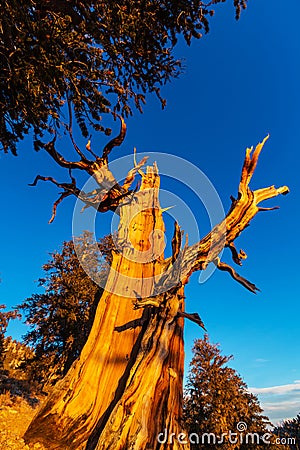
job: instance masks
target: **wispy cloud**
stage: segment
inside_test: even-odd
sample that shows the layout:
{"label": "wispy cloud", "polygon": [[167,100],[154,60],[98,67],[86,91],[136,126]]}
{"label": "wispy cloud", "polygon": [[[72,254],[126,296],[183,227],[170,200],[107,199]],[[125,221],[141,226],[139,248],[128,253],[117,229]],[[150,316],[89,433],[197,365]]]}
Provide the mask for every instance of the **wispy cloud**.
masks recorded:
{"label": "wispy cloud", "polygon": [[300,380],[295,380],[293,383],[282,385],[260,388],[255,387],[249,388],[249,391],[257,395],[258,396],[265,414],[268,416],[273,424],[278,424],[280,421],[294,417],[300,412]]}
{"label": "wispy cloud", "polygon": [[253,387],[248,389],[255,394],[284,394],[296,391],[300,391],[300,382],[295,382],[291,384],[289,384],[276,386],[261,388],[257,388]]}
{"label": "wispy cloud", "polygon": [[277,404],[271,403],[264,403],[264,409],[270,411],[276,411],[287,410],[293,408],[299,408],[299,400],[294,400],[296,401],[282,401],[282,402]]}

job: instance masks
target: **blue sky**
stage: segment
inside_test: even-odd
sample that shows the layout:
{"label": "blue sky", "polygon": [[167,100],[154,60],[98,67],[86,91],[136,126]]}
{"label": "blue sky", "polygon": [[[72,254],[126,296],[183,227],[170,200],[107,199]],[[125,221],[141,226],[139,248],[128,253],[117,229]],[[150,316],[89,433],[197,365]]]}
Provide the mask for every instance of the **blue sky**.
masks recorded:
{"label": "blue sky", "polygon": [[[149,98],[144,114],[137,113],[128,120],[128,135],[122,147],[113,151],[112,158],[131,154],[135,145],[138,152],[152,152],[167,153],[185,158],[204,172],[215,188],[226,211],[230,204],[229,196],[236,195],[245,148],[261,141],[266,134],[270,134],[251,184],[253,189],[273,185],[279,186],[287,184],[292,191],[287,197],[272,199],[271,204],[280,206],[280,211],[259,214],[235,244],[249,255],[239,272],[259,286],[262,292],[255,296],[236,283],[225,273],[215,273],[204,283],[199,284],[199,274],[194,274],[186,290],[186,309],[190,312],[198,312],[204,321],[212,341],[220,343],[224,354],[234,354],[232,365],[241,375],[250,388],[259,395],[266,412],[273,421],[296,415],[300,409],[300,382],[299,331],[300,299],[297,257],[300,249],[298,234],[299,214],[299,189],[300,95],[299,86],[300,64],[299,57],[300,45],[298,21],[300,5],[298,0],[289,1],[288,16],[283,17],[283,4],[277,0],[251,1],[239,22],[235,22],[231,4],[220,5],[211,24],[211,33],[189,47],[179,44],[176,55],[185,59],[185,73],[162,90],[168,101],[166,110],[162,111],[156,98]],[[12,307],[38,290],[35,282],[41,275],[41,265],[48,260],[48,252],[59,248],[63,240],[69,240],[72,235],[72,215],[75,202],[69,198],[60,206],[54,224],[48,225],[53,201],[57,198],[57,189],[46,182],[35,188],[27,186],[37,174],[54,176],[62,181],[67,180],[67,175],[42,153],[35,153],[29,139],[19,148],[19,156],[1,155],[0,164],[2,191],[1,251],[0,260],[0,302]],[[209,225],[207,215],[188,188],[163,178],[162,187],[169,191],[175,190],[178,197],[187,203],[197,221],[201,235],[208,231]],[[190,359],[193,340],[203,335],[196,325],[186,323],[186,361]],[[102,215],[97,220],[97,227],[105,232],[109,231],[111,216]],[[16,323],[8,330],[17,339],[24,331],[24,326]],[[105,136],[99,135],[93,141],[94,149],[105,146]],[[166,225],[170,230],[173,221],[166,215]],[[176,207],[169,213],[176,217]],[[224,258],[229,262],[229,256],[224,252]]]}

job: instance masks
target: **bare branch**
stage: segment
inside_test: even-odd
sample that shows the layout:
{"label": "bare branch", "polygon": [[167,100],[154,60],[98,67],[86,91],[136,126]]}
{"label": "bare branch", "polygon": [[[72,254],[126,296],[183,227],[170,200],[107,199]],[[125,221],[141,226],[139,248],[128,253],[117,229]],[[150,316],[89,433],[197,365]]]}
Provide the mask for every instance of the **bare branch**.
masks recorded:
{"label": "bare branch", "polygon": [[180,311],[177,314],[178,317],[183,317],[188,319],[200,326],[205,331],[207,331],[205,327],[203,322],[198,313],[188,313]]}
{"label": "bare branch", "polygon": [[117,114],[117,115],[121,122],[121,126],[119,135],[111,140],[104,148],[101,159],[105,160],[107,164],[107,158],[112,149],[117,146],[120,146],[124,140],[126,133],[126,125],[124,120],[121,116]]}
{"label": "bare branch", "polygon": [[[233,244],[234,241],[249,224],[252,219],[261,209],[258,205],[263,201],[281,195],[286,195],[289,191],[288,187],[284,186],[277,188],[273,186],[253,191],[249,188],[249,184],[257,164],[258,158],[264,144],[268,138],[268,135],[262,142],[258,144],[253,154],[251,149],[247,148],[238,191],[238,199],[231,197],[232,205],[225,219],[219,224],[199,242],[191,246],[186,251],[182,263],[181,271],[189,277],[194,271],[201,270],[205,270],[208,264],[215,261],[224,247],[229,247],[232,253],[233,259],[237,264],[241,265],[241,260],[247,255],[243,252],[238,253]],[[234,270],[223,263],[219,263],[218,268],[229,272],[231,276],[241,283],[248,289],[253,292],[257,290],[256,286],[236,274]]]}
{"label": "bare branch", "polygon": [[136,319],[124,324],[125,325],[116,326],[114,331],[121,332],[125,331],[129,329],[134,329],[143,326],[147,319],[143,317]]}
{"label": "bare branch", "polygon": [[63,199],[71,195],[73,193],[65,191],[67,192],[65,192],[61,193],[60,197],[54,202],[52,210],[52,215],[48,223],[50,223],[49,224],[53,222],[56,216],[56,214],[57,206],[61,203]]}
{"label": "bare branch", "polygon": [[171,242],[172,246],[172,262],[173,264],[176,260],[180,251],[181,247],[182,238],[182,234],[183,234],[177,222],[178,221],[175,221],[174,226],[174,232],[173,237]]}
{"label": "bare branch", "polygon": [[29,186],[36,186],[38,181],[40,180],[43,181],[49,181],[56,185],[58,187],[70,192],[70,194],[72,193],[78,196],[77,194],[80,194],[80,190],[76,187],[75,179],[71,176],[71,172],[70,174],[72,181],[72,183],[60,183],[56,181],[53,177],[46,177],[38,175],[36,177],[33,183],[29,184]]}
{"label": "bare branch", "polygon": [[71,172],[70,174],[72,182],[70,183],[60,183],[56,181],[53,177],[44,177],[39,175],[37,176],[32,184],[28,184],[31,186],[36,186],[37,182],[37,181],[41,180],[42,181],[49,181],[56,185],[56,186],[65,190],[66,191],[70,192],[70,194],[74,194],[78,197],[80,197],[81,192],[79,188],[77,188],[75,180],[71,175]]}
{"label": "bare branch", "polygon": [[225,263],[221,262],[219,258],[215,258],[217,259],[213,261],[216,266],[219,270],[228,272],[232,277],[234,279],[237,281],[245,287],[250,291],[254,293],[260,289],[255,286],[255,285],[243,277],[238,274],[232,267]]}
{"label": "bare branch", "polygon": [[65,160],[65,159],[55,148],[56,135],[53,140],[43,145],[43,146],[47,152],[55,161],[58,164],[62,167],[72,169],[76,169],[85,170],[89,173],[91,174],[89,168],[92,163],[92,162],[83,161],[73,162]]}
{"label": "bare branch", "polygon": [[[141,169],[141,165],[138,164],[136,160],[136,147],[134,147],[134,166],[137,170],[138,172],[141,176],[143,179],[144,174],[142,170],[139,169]],[[148,157],[147,158],[148,160]]]}
{"label": "bare branch", "polygon": [[267,207],[260,207],[259,206],[258,211],[271,211],[279,209],[279,206],[274,206],[276,207],[265,208]]}
{"label": "bare branch", "polygon": [[147,162],[148,158],[147,156],[143,157],[141,161],[138,163],[137,164],[135,157],[135,153],[134,155],[134,168],[129,171],[125,180],[123,184],[123,188],[126,190],[128,190],[131,186],[135,178],[136,173],[142,173],[142,177],[144,175],[142,171],[140,170],[143,165]]}
{"label": "bare branch", "polygon": [[86,143],[86,150],[90,152],[95,158],[96,160],[98,157],[98,155],[97,155],[92,151],[91,146],[91,142],[89,138],[87,145]]}
{"label": "bare branch", "polygon": [[269,138],[268,134],[263,140],[262,142],[257,145],[252,155],[251,154],[253,150],[253,147],[249,148],[246,149],[246,154],[243,165],[241,179],[239,187],[239,192],[240,194],[244,193],[247,188],[248,190],[248,187],[256,167],[260,153],[265,143]]}
{"label": "bare branch", "polygon": [[[51,177],[47,177],[37,176],[32,185],[35,186],[39,180],[50,181],[58,187],[63,189],[64,191],[52,208],[54,212],[50,222],[54,220],[57,205],[66,197],[73,194],[85,203],[85,208],[92,207],[96,209],[100,212],[105,212],[109,210],[115,211],[121,203],[125,197],[132,194],[129,188],[133,181],[135,174],[146,161],[148,157],[144,157],[140,163],[128,174],[123,187],[118,183],[110,170],[108,166],[107,157],[113,147],[119,145],[123,142],[126,132],[126,126],[122,117],[117,115],[121,122],[121,129],[119,135],[108,143],[103,150],[103,155],[100,159],[91,149],[89,140],[85,148],[95,157],[94,161],[88,160],[76,144],[73,138],[72,131],[72,113],[70,103],[69,104],[69,125],[66,127],[69,133],[71,140],[76,151],[80,156],[82,160],[75,162],[66,160],[55,148],[56,134],[53,140],[42,146],[54,160],[58,164],[62,167],[68,168],[72,183],[59,183]],[[86,193],[80,190],[76,187],[76,181],[71,172],[72,169],[78,169],[83,170],[93,177],[98,184],[99,188],[90,193]]]}
{"label": "bare branch", "polygon": [[43,144],[43,146],[50,156],[62,167],[73,169],[77,169],[84,170],[90,175],[94,175],[103,165],[107,166],[108,162],[108,155],[115,146],[119,146],[123,141],[125,137],[126,133],[126,125],[123,118],[117,114],[121,122],[121,127],[119,135],[110,141],[104,148],[103,153],[101,158],[96,155],[90,148],[90,142],[86,145],[87,150],[95,157],[95,161],[89,161],[81,151],[75,142],[73,138],[72,131],[72,113],[70,110],[70,122],[68,127],[68,131],[73,145],[76,151],[81,157],[81,161],[76,162],[68,161],[55,149],[56,135],[55,135],[54,139],[46,144]]}
{"label": "bare branch", "polygon": [[45,177],[38,175],[35,179],[33,183],[29,184],[29,186],[36,186],[38,181],[49,181],[56,185],[58,187],[64,189],[64,191],[60,196],[55,202],[53,205],[52,211],[52,215],[48,223],[52,223],[55,218],[56,214],[57,206],[61,203],[63,199],[73,194],[74,195],[79,198],[81,198],[81,192],[76,186],[76,182],[71,173],[71,169],[68,171],[72,181],[71,183],[60,183],[56,181],[53,177]]}
{"label": "bare branch", "polygon": [[242,259],[246,259],[247,257],[247,255],[241,248],[240,252],[238,252],[233,242],[232,242],[228,244],[228,248],[231,250],[232,256],[233,261],[237,264],[241,266],[242,264]]}

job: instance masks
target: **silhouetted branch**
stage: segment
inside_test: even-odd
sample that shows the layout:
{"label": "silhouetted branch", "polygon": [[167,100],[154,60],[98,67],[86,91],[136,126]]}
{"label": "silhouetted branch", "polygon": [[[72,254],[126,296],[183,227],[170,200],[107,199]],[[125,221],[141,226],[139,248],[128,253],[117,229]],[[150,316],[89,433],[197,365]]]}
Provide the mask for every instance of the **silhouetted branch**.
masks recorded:
{"label": "silhouetted branch", "polygon": [[[105,212],[109,210],[115,211],[126,196],[133,194],[129,188],[133,181],[136,173],[146,161],[148,157],[144,157],[140,163],[136,164],[134,168],[129,172],[123,186],[118,183],[109,169],[107,159],[109,153],[114,147],[119,145],[123,142],[126,132],[126,126],[122,117],[117,115],[121,122],[121,128],[118,136],[111,140],[104,148],[102,158],[98,157],[91,149],[89,140],[85,148],[95,157],[94,161],[88,160],[78,147],[73,138],[72,129],[72,116],[71,103],[68,101],[69,113],[69,125],[66,127],[69,133],[71,141],[76,151],[80,155],[81,161],[68,161],[55,149],[56,138],[56,134],[53,140],[45,144],[40,144],[54,160],[58,164],[62,167],[68,168],[72,183],[60,183],[51,177],[42,177],[39,174],[31,185],[35,186],[39,180],[50,181],[58,187],[63,189],[64,191],[53,205],[53,213],[50,222],[54,220],[57,206],[63,199],[72,194],[74,195],[85,203],[85,208],[92,207],[96,209],[100,212]],[[88,175],[92,176],[100,187],[89,193],[82,191],[76,187],[76,180],[71,174],[72,169],[84,170]]]}
{"label": "silhouetted branch", "polygon": [[213,262],[219,270],[228,272],[232,277],[234,279],[244,286],[245,287],[250,291],[254,293],[260,289],[255,286],[255,285],[243,277],[238,274],[231,266],[225,263],[221,262],[219,258],[215,258],[217,259]]}
{"label": "silhouetted branch", "polygon": [[183,317],[188,319],[200,326],[203,330],[207,331],[202,320],[201,319],[198,313],[188,313],[180,311],[179,311],[177,315],[179,317]]}
{"label": "silhouetted branch", "polygon": [[73,193],[71,192],[63,192],[58,199],[54,202],[52,210],[52,215],[48,223],[52,223],[56,216],[56,214],[57,206],[61,203],[63,199],[71,195]]}
{"label": "silhouetted branch", "polygon": [[129,322],[123,325],[122,325],[115,327],[115,331],[120,332],[130,329],[139,328],[137,327],[142,327],[146,320],[146,318],[142,317],[137,319],[136,319]]}
{"label": "silhouetted branch", "polygon": [[76,182],[74,178],[71,173],[71,169],[70,168],[69,172],[72,182],[73,183],[60,183],[56,181],[53,177],[46,177],[38,175],[35,179],[33,183],[29,184],[29,186],[36,186],[38,181],[49,181],[56,185],[58,187],[64,189],[64,191],[56,201],[54,202],[52,210],[52,215],[48,223],[52,223],[56,215],[57,206],[61,203],[63,199],[73,194],[74,195],[79,198],[81,198],[81,191],[76,186]]}
{"label": "silhouetted branch", "polygon": [[227,245],[230,250],[231,250],[232,256],[233,261],[237,264],[241,266],[242,264],[242,259],[246,259],[247,257],[247,255],[241,248],[240,252],[237,251],[235,246],[233,242],[232,242]]}
{"label": "silhouetted branch", "polygon": [[259,206],[258,211],[270,211],[279,209],[279,206],[274,206],[276,207],[265,208],[267,207],[260,207]]}
{"label": "silhouetted branch", "polygon": [[91,174],[89,170],[88,170],[92,162],[82,161],[75,162],[69,161],[68,161],[55,149],[56,135],[53,140],[43,145],[44,148],[47,152],[54,160],[54,161],[62,167],[72,169],[76,169],[85,170],[89,173]]}
{"label": "silhouetted branch", "polygon": [[120,146],[124,140],[124,139],[126,135],[126,125],[124,120],[120,115],[116,114],[118,118],[119,118],[121,122],[121,126],[119,135],[111,140],[104,148],[102,155],[102,159],[107,163],[107,158],[112,149],[117,146]]}

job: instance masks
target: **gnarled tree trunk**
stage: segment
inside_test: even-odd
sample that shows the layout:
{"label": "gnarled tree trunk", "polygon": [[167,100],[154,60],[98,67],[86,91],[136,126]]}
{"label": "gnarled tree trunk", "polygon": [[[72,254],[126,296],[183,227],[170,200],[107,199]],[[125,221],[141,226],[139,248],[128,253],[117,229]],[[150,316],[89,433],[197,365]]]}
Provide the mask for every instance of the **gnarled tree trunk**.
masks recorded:
{"label": "gnarled tree trunk", "polygon": [[166,305],[163,310],[154,312],[152,306],[134,309],[134,302],[138,307],[139,299],[146,299],[153,294],[155,280],[164,269],[164,226],[158,198],[159,186],[159,177],[155,166],[149,167],[143,177],[141,188],[130,204],[120,205],[120,221],[118,239],[119,252],[114,252],[112,265],[106,288],[99,304],[90,335],[80,357],[73,365],[65,378],[58,383],[50,397],[34,419],[24,436],[27,441],[44,443],[47,448],[65,450],[94,449],[98,442],[97,448],[114,449],[134,448],[141,450],[145,448],[156,448],[156,436],[166,428],[180,432],[179,420],[182,400],[182,385],[184,352],[182,335],[183,329],[183,318],[174,319],[179,309],[182,309],[182,289],[172,295],[172,301],[162,294],[158,300]]}
{"label": "gnarled tree trunk", "polygon": [[[220,261],[219,255],[224,245],[231,250],[234,262],[240,265],[246,253],[235,250],[234,241],[258,212],[271,208],[262,208],[257,205],[262,201],[288,192],[286,185],[277,189],[273,186],[253,191],[248,187],[265,140],[253,151],[247,148],[237,199],[232,198],[232,205],[225,219],[198,243],[181,248],[182,233],[176,223],[172,246],[173,254],[171,258],[164,259],[164,226],[158,198],[159,178],[156,166],[148,167],[146,175],[140,171],[143,161],[128,174],[123,186],[112,184],[98,208],[96,201],[100,195],[96,189],[94,199],[77,190],[74,179],[71,184],[56,184],[65,190],[65,195],[72,193],[101,212],[119,206],[120,221],[117,243],[106,288],[99,303],[91,333],[81,354],[64,379],[57,384],[49,398],[33,420],[25,434],[25,441],[44,443],[48,450],[98,450],[189,449],[188,441],[179,433],[185,432],[180,425],[184,352],[183,345],[183,317],[189,318],[202,326],[201,318],[196,314],[188,314],[184,311],[183,294],[184,285],[194,271],[206,269],[208,263],[213,262],[218,269],[229,272],[232,277],[252,292],[256,292],[256,286],[236,273],[232,267]],[[65,167],[85,169],[94,176],[100,187],[108,181],[115,183],[105,158],[98,158],[94,164],[86,160],[78,163],[68,163],[52,147],[47,150],[59,164]],[[141,189],[128,199],[128,189],[137,171],[142,175]]]}

